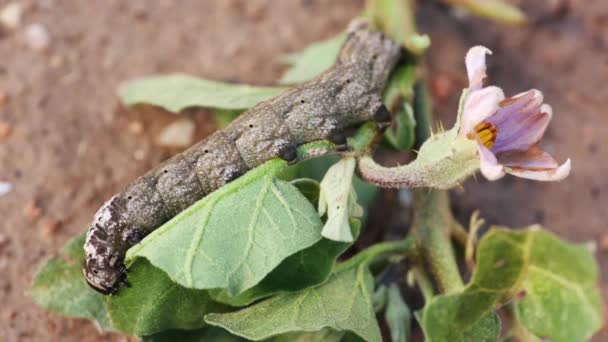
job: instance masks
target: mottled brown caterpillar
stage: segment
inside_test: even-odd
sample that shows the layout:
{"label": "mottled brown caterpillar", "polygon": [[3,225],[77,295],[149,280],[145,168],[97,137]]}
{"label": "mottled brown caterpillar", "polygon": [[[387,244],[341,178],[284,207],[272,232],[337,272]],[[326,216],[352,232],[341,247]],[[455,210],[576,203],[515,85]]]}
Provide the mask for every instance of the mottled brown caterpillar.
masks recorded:
{"label": "mottled brown caterpillar", "polygon": [[260,103],[240,116],[224,129],[216,132],[184,152],[175,156],[131,183],[125,191],[114,196],[99,209],[88,231],[84,247],[86,255],[84,273],[89,286],[102,293],[112,294],[125,285],[126,269],[123,262],[126,251],[164,223],[203,197],[260,164],[277,157],[293,162],[297,161],[296,147],[305,143],[327,139],[339,144],[346,143],[345,130],[370,120],[385,122],[390,120],[390,115],[381,100],[381,94],[400,55],[400,46],[380,33],[371,31],[359,21],[351,24],[348,36],[334,65],[321,75],[272,99]]}

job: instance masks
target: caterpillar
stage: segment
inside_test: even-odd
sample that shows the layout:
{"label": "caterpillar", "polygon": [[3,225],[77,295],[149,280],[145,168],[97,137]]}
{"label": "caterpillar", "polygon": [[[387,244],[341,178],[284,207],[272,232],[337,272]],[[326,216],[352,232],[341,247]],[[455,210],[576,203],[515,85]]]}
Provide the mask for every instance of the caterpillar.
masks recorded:
{"label": "caterpillar", "polygon": [[185,151],[176,155],[132,182],[124,191],[115,195],[98,210],[86,234],[84,275],[88,284],[94,289],[106,295],[114,294],[123,286],[127,286],[124,259],[127,250],[164,223],[203,197],[270,159],[278,157],[292,163],[297,162],[296,148],[303,144],[319,140],[329,140],[340,145],[346,144],[346,130],[371,120],[387,123],[392,118],[381,98],[382,92],[401,54],[400,46],[381,33],[369,30],[366,22],[354,21],[349,27],[347,37],[333,66],[314,79],[258,104],[241,115],[225,128],[214,133]]}

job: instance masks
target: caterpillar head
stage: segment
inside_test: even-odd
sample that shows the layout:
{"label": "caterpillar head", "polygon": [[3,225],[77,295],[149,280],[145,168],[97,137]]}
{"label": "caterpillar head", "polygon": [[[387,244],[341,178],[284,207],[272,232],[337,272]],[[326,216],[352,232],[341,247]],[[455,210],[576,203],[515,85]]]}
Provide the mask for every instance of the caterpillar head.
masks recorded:
{"label": "caterpillar head", "polygon": [[128,286],[126,279],[126,268],[121,264],[113,267],[106,263],[105,260],[98,258],[87,258],[85,261],[85,265],[83,271],[88,285],[95,290],[105,295],[114,295],[122,286]]}
{"label": "caterpillar head", "polygon": [[106,295],[115,294],[121,286],[126,286],[126,269],[123,263],[124,255],[124,250],[118,242],[114,240],[108,232],[113,231],[119,228],[120,223],[115,196],[103,205],[97,213],[94,221],[88,229],[84,247],[85,255],[85,260],[83,272],[87,283],[95,290]]}

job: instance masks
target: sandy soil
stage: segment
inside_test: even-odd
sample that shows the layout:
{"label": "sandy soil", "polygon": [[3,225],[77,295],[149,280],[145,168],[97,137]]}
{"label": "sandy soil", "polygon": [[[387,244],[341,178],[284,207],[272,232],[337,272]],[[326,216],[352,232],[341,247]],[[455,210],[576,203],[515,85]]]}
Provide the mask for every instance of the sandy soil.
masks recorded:
{"label": "sandy soil", "polygon": [[[138,76],[179,71],[214,79],[271,85],[283,70],[279,56],[297,50],[318,39],[327,38],[340,31],[363,6],[363,1],[304,0],[300,1],[190,1],[156,0],[86,2],[49,0],[24,1],[24,20],[16,30],[0,30],[0,180],[12,183],[13,191],[0,198],[0,304],[0,341],[88,341],[124,339],[120,335],[100,334],[87,322],[65,318],[39,310],[26,295],[27,286],[38,266],[85,226],[101,203],[137,176],[177,151],[156,146],[154,141],[159,129],[174,120],[175,116],[157,110],[139,111],[121,109],[115,93],[120,82]],[[573,174],[560,184],[541,184],[509,177],[493,184],[481,179],[469,181],[462,192],[454,192],[454,209],[463,223],[476,207],[490,223],[519,226],[540,222],[561,236],[577,242],[597,241],[604,295],[608,297],[608,210],[607,149],[608,122],[603,105],[608,96],[608,3],[602,0],[538,1],[519,1],[530,11],[534,24],[522,29],[505,28],[480,20],[455,16],[444,7],[426,1],[419,15],[421,31],[431,34],[433,44],[428,58],[437,113],[447,128],[453,123],[459,91],[467,83],[462,60],[468,47],[480,43],[494,50],[489,77],[511,94],[534,87],[542,90],[556,112],[543,146],[561,161],[572,158]],[[42,52],[27,45],[24,31],[29,24],[41,23],[48,31],[51,43]],[[201,110],[186,113],[198,123],[196,136],[201,137],[213,130],[210,116]],[[134,121],[143,125],[143,132],[132,129]],[[606,332],[595,340],[608,339]],[[0,9],[9,1],[0,0]]]}

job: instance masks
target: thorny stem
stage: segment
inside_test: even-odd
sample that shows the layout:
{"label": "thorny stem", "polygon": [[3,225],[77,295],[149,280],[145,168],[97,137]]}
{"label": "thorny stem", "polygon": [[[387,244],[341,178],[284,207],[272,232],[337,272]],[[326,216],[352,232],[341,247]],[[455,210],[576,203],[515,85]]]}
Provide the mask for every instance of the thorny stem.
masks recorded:
{"label": "thorny stem", "polygon": [[[416,238],[423,255],[428,262],[439,289],[443,293],[457,291],[463,287],[463,282],[458,270],[450,237],[455,221],[450,211],[448,193],[442,190],[416,189],[414,193],[414,221],[412,227],[412,233]],[[422,82],[416,85],[416,93],[415,110],[417,122],[420,128],[417,132],[417,145],[420,146],[430,135],[430,128],[432,120],[430,101],[426,91],[426,87]]]}

